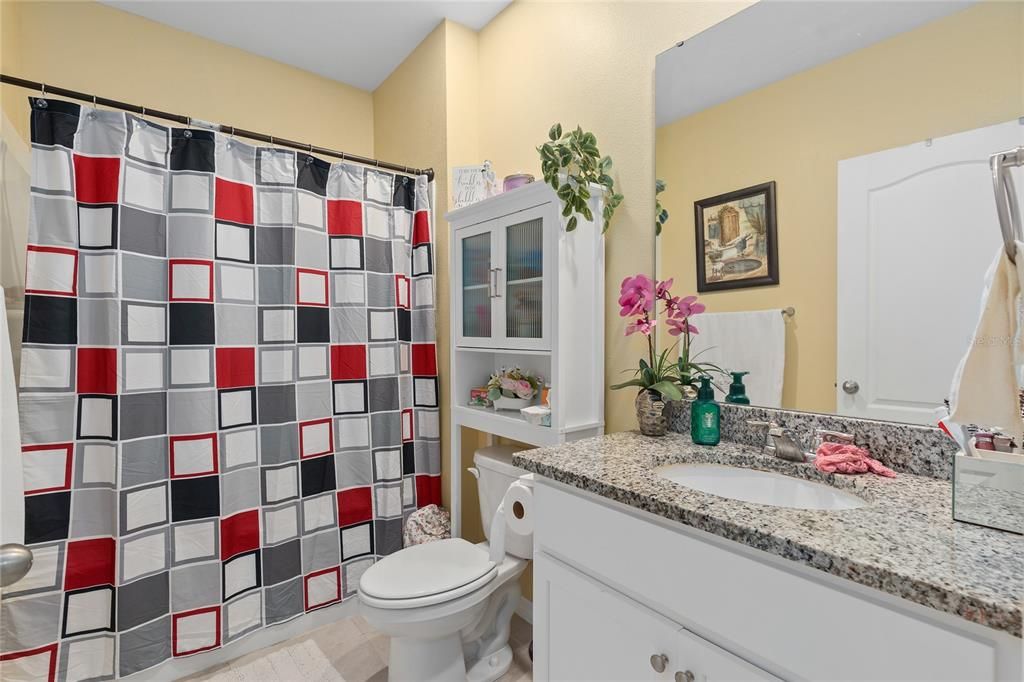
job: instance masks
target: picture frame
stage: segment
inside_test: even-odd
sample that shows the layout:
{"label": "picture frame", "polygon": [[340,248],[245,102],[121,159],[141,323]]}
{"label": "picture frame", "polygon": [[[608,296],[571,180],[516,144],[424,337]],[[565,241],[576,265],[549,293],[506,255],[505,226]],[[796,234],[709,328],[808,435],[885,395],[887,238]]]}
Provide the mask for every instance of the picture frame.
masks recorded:
{"label": "picture frame", "polygon": [[738,289],[779,284],[776,208],[776,182],[771,181],[699,200],[694,202],[697,279],[697,291],[702,292]]}

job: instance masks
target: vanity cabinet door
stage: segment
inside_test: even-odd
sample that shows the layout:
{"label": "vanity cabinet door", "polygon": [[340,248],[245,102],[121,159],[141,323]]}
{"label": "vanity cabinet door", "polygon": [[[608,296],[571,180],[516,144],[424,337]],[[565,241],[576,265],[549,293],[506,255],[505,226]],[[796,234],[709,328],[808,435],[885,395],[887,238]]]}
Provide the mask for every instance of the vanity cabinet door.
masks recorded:
{"label": "vanity cabinet door", "polygon": [[701,682],[780,681],[778,678],[685,629],[681,629],[678,634],[678,643],[671,667],[674,682]]}
{"label": "vanity cabinet door", "polygon": [[543,593],[538,602],[546,605],[545,615],[534,634],[535,660],[534,678],[539,681],[581,680],[618,682],[640,680],[673,680],[679,625],[660,616],[588,577],[541,553],[535,557],[535,589]]}

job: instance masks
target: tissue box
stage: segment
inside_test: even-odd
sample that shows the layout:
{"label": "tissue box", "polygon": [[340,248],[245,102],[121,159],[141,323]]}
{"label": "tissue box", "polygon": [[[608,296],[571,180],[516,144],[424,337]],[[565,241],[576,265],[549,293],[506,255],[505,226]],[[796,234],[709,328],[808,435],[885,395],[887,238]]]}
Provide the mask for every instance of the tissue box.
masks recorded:
{"label": "tissue box", "polygon": [[537,405],[521,408],[520,412],[529,424],[551,427],[551,410],[547,407]]}

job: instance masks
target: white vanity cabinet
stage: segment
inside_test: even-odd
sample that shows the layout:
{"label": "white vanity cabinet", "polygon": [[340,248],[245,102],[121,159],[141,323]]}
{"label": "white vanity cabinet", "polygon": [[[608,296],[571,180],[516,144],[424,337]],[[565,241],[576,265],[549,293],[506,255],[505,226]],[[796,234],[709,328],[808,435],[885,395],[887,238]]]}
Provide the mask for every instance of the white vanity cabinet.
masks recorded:
{"label": "white vanity cabinet", "polygon": [[727,680],[956,680],[1021,680],[1022,664],[1021,639],[825,573],[538,476],[534,491],[534,680],[669,680],[676,682]]}
{"label": "white vanity cabinet", "polygon": [[712,682],[718,680],[776,680],[779,679],[686,630],[681,626],[595,580],[546,555],[537,555],[534,566],[535,580],[547,605],[547,640],[551,645],[547,658],[547,677],[552,680],[582,680],[617,682],[628,680],[671,680],[675,682]]}

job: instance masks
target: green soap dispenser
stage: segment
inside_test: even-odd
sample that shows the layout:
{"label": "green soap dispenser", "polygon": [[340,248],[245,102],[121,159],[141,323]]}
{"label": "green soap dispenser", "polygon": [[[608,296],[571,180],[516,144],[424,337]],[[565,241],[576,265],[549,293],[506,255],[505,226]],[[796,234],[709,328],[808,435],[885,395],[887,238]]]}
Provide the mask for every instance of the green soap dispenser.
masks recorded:
{"label": "green soap dispenser", "polygon": [[743,382],[743,377],[750,373],[746,371],[733,371],[731,373],[733,380],[729,387],[729,392],[725,399],[728,403],[749,405],[750,401],[745,392],[745,386]]}
{"label": "green soap dispenser", "polygon": [[720,405],[714,401],[714,393],[708,376],[700,377],[701,385],[698,390],[697,399],[691,404],[691,436],[693,443],[701,445],[717,445],[720,440]]}

